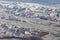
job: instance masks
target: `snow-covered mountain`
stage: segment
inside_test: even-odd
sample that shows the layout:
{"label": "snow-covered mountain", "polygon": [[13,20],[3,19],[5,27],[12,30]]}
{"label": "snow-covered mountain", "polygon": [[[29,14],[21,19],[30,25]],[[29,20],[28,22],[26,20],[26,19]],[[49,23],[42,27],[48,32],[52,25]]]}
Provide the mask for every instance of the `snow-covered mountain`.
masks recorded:
{"label": "snow-covered mountain", "polygon": [[[60,36],[60,32],[59,31],[60,31],[60,28],[59,27],[60,27],[60,9],[56,7],[53,6],[43,5],[42,4],[38,4],[38,3],[9,2],[9,1],[0,1],[0,27],[2,31],[1,31],[1,35],[0,36],[2,36],[3,35],[4,36],[2,33],[5,33],[6,35],[5,36],[8,34],[8,36],[12,35],[17,37],[22,37],[26,35],[26,36],[31,36],[31,33],[32,35],[37,36],[37,34],[34,34],[34,33],[37,33],[37,31],[34,32],[31,32],[34,31],[35,29],[37,30],[38,29],[38,31],[39,31],[41,30],[44,31],[44,33],[40,33],[40,32],[38,32],[38,33],[40,33],[40,36],[41,36],[41,34],[42,34],[43,37],[45,35],[44,33],[47,31],[47,33],[49,33],[49,35],[45,36],[46,39],[45,40],[53,40],[53,38],[55,38],[55,36]],[[26,31],[27,29],[24,28],[32,28],[30,31]],[[21,29],[23,30],[23,32],[21,31]],[[21,27],[23,27],[22,29]],[[23,36],[20,35],[23,35]],[[34,30],[33,29],[34,28]],[[50,38],[52,38],[50,39]],[[3,27],[3,28],[2,27]],[[18,31],[17,30],[18,30]],[[26,32],[25,31],[26,31]],[[5,32],[6,32],[6,33]],[[22,32],[22,33],[21,33]],[[20,34],[21,33],[21,34]],[[44,34],[44,35],[43,34]],[[58,34],[59,34],[59,35]],[[53,36],[52,35],[53,35]],[[42,40],[42,39],[41,40]]]}
{"label": "snow-covered mountain", "polygon": [[[11,14],[13,14],[17,16],[24,16],[24,17],[39,17],[40,18],[42,16],[42,17],[46,17],[46,19],[49,19],[49,18],[54,17],[56,18],[56,17],[59,17],[58,19],[60,20],[60,19],[59,19],[60,17],[56,15],[60,15],[59,13],[60,13],[60,11],[59,11],[60,9],[56,7],[53,7],[53,6],[41,5],[41,4],[36,4],[36,3],[22,3],[22,2],[16,2],[15,4],[14,2],[4,2],[4,1],[0,2],[0,7],[2,6],[5,10],[4,11]],[[50,17],[48,18],[48,17]]]}

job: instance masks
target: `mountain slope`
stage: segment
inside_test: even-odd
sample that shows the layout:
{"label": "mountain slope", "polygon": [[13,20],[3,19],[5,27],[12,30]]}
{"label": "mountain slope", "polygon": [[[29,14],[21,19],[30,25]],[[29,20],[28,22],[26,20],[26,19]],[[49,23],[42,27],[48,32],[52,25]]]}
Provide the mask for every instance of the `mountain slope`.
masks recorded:
{"label": "mountain slope", "polygon": [[[17,38],[15,37],[25,39],[22,37],[27,37],[25,38],[29,37],[27,38],[31,40],[37,39],[36,40],[39,38],[39,40],[44,40],[42,39],[47,40],[56,40],[60,39],[56,37],[60,37],[60,9],[58,8],[57,7],[44,5],[35,3],[30,3],[16,2],[12,2],[4,1],[0,1],[0,35],[1,33],[0,37],[3,38]],[[35,37],[32,39],[30,39],[30,37]]]}

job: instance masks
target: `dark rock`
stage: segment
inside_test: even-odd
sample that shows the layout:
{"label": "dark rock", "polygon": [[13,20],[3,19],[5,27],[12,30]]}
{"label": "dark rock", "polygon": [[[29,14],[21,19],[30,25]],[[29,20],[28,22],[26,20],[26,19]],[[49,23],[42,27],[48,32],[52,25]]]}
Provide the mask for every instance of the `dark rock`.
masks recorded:
{"label": "dark rock", "polygon": [[23,38],[23,40],[42,40],[44,39],[37,37],[32,37],[34,36],[31,37]]}
{"label": "dark rock", "polygon": [[58,25],[54,25],[57,27],[60,27],[60,25],[56,24]]}
{"label": "dark rock", "polygon": [[49,32],[41,32],[40,31],[39,36],[42,37],[49,34]]}
{"label": "dark rock", "polygon": [[5,29],[6,31],[8,28],[9,27],[5,25],[7,24],[1,24],[1,27]]}
{"label": "dark rock", "polygon": [[49,19],[43,16],[41,16],[40,19],[44,20],[48,20]]}
{"label": "dark rock", "polygon": [[15,33],[15,30],[13,29],[9,29],[9,32]]}
{"label": "dark rock", "polygon": [[18,35],[20,35],[21,31],[22,30],[17,29],[15,34]]}
{"label": "dark rock", "polygon": [[20,32],[24,34],[25,33],[25,29],[22,27],[18,30],[22,31]]}
{"label": "dark rock", "polygon": [[1,19],[5,19],[4,15],[3,17],[2,15]]}
{"label": "dark rock", "polygon": [[26,8],[21,8],[17,10],[19,11],[17,12],[20,12],[24,10],[26,10]]}
{"label": "dark rock", "polygon": [[42,38],[36,37],[30,37],[30,40],[44,40]]}

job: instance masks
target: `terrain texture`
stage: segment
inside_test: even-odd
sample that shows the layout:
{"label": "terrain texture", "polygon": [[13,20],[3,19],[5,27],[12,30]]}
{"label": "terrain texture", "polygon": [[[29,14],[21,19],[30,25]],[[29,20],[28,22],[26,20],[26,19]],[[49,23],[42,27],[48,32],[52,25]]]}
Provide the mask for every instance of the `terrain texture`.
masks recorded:
{"label": "terrain texture", "polygon": [[60,9],[57,7],[44,5],[35,3],[26,3],[18,2],[14,2],[0,1],[0,40],[60,40]]}

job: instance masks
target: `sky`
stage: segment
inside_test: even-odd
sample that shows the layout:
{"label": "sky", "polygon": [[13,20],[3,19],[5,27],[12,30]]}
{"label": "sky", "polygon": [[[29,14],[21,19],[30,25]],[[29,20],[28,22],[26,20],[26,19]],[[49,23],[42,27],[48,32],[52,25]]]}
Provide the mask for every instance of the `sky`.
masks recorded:
{"label": "sky", "polygon": [[5,0],[8,1],[13,1],[24,2],[32,2],[37,3],[41,3],[46,4],[44,3],[49,4],[60,4],[60,0]]}

